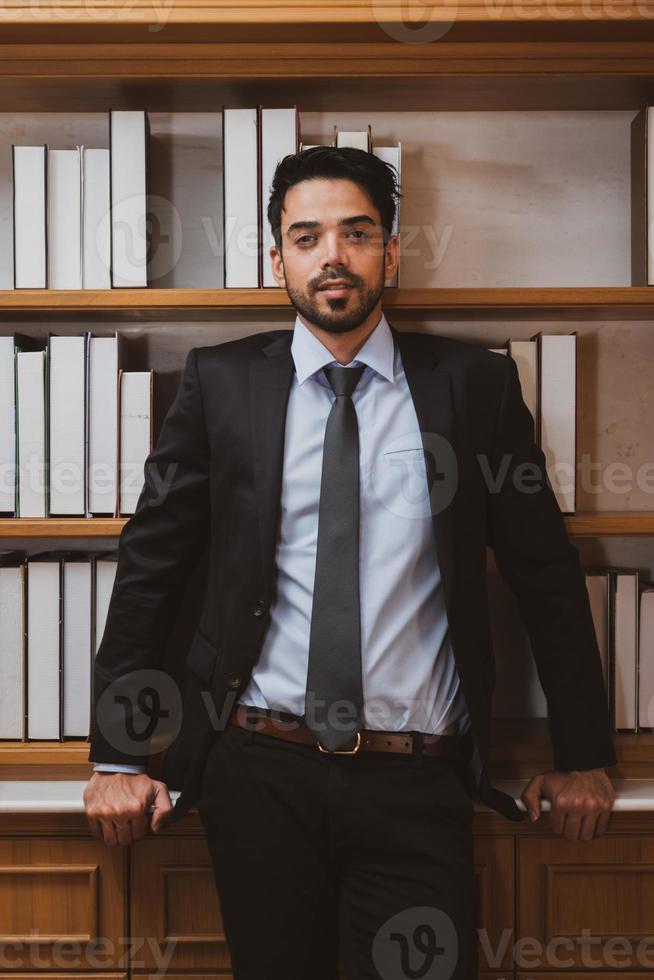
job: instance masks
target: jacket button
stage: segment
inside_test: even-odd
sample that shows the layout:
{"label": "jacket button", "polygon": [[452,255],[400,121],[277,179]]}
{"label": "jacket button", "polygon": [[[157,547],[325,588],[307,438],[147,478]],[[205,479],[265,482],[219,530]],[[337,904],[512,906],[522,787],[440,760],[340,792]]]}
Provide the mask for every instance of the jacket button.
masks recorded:
{"label": "jacket button", "polygon": [[235,673],[228,673],[226,677],[227,683],[230,688],[235,689],[239,687],[241,682],[241,679],[239,675]]}
{"label": "jacket button", "polygon": [[266,614],[267,606],[265,600],[261,599],[254,604],[253,609],[253,613],[255,617],[260,617]]}

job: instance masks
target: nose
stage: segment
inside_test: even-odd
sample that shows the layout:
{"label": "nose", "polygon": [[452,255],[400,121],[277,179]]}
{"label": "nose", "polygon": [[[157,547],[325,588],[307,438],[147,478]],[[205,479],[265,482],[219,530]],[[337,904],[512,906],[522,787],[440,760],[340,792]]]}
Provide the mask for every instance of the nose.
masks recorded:
{"label": "nose", "polygon": [[342,273],[337,270],[347,268],[347,254],[345,244],[341,239],[339,233],[324,235],[324,252],[321,258],[321,272],[333,274],[333,278],[338,278]]}

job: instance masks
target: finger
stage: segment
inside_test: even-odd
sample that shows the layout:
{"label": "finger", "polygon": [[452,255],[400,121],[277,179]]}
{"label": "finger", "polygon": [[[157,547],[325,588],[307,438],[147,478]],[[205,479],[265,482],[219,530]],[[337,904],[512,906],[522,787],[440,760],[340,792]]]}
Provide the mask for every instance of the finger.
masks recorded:
{"label": "finger", "polygon": [[146,834],[148,827],[148,821],[147,816],[143,815],[137,818],[133,818],[129,821],[132,841],[137,841],[142,839]]}
{"label": "finger", "polygon": [[100,821],[104,843],[109,846],[115,846],[117,843],[115,828],[113,822],[110,818],[102,818]]}
{"label": "finger", "polygon": [[559,836],[563,835],[564,831],[567,813],[567,808],[560,804],[556,805],[553,802],[550,811],[550,825],[553,832]]}
{"label": "finger", "polygon": [[572,807],[567,810],[564,826],[564,838],[572,840],[577,840],[579,837],[582,817],[582,813],[579,809]]}
{"label": "finger", "polygon": [[592,810],[587,810],[582,817],[580,829],[580,839],[587,841],[594,838],[596,825],[599,813],[597,809],[593,808]]}
{"label": "finger", "polygon": [[118,843],[123,846],[127,846],[132,843],[132,837],[130,823],[130,819],[123,819],[119,820],[114,820],[114,825]]}
{"label": "finger", "polygon": [[605,810],[601,811],[596,823],[595,834],[599,836],[605,833],[608,825],[611,814],[611,810]]}
{"label": "finger", "polygon": [[172,813],[173,807],[169,804],[158,805],[152,816],[152,821],[151,825],[153,832],[157,833],[166,827],[170,821],[170,816]]}
{"label": "finger", "polygon": [[92,835],[96,840],[102,840],[103,838],[101,826],[98,818],[94,817],[87,817],[87,821]]}

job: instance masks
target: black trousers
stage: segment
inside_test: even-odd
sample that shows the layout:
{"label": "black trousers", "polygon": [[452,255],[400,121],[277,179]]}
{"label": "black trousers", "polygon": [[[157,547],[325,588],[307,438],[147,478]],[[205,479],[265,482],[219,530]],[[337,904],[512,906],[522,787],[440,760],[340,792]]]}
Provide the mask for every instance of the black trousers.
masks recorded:
{"label": "black trousers", "polygon": [[363,751],[353,756],[323,754],[312,746],[286,742],[270,735],[229,726],[215,738],[209,753],[197,809],[206,832],[235,980],[337,980],[339,959],[347,980],[477,980],[477,922],[472,829],[473,803],[454,764],[428,756]]}

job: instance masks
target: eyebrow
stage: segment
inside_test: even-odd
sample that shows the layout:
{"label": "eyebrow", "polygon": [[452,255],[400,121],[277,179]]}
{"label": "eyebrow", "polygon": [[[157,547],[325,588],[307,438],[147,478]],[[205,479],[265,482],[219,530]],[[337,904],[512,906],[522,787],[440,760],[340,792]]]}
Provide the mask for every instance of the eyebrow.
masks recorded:
{"label": "eyebrow", "polygon": [[[356,224],[365,223],[375,226],[374,220],[368,214],[362,214],[341,219],[338,223],[339,226],[348,226]],[[315,220],[305,220],[292,223],[287,230],[287,235],[290,237],[291,233],[299,229],[313,229],[322,227],[322,223]]]}

